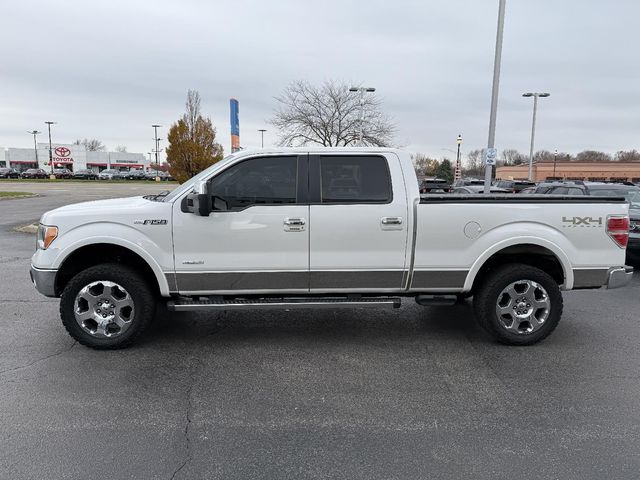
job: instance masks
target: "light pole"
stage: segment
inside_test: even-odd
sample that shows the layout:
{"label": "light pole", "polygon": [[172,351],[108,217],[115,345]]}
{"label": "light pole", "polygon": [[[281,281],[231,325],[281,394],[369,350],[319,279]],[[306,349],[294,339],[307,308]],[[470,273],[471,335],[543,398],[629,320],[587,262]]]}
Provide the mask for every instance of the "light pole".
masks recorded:
{"label": "light pole", "polygon": [[37,141],[36,136],[42,132],[35,130],[31,130],[33,131],[28,131],[26,132],[32,135],[33,135],[34,143],[34,148],[36,163],[39,169],[39,163],[37,145]]}
{"label": "light pole", "polygon": [[556,180],[556,166],[558,151],[557,148],[554,152],[554,161],[553,176],[553,180]]}
{"label": "light pole", "polygon": [[360,92],[360,119],[359,144],[361,146],[363,145],[364,127],[364,97],[365,93],[373,93],[376,89],[372,87],[350,87],[349,90],[351,92]]}
{"label": "light pole", "polygon": [[160,180],[158,172],[159,164],[158,158],[159,148],[159,140],[157,130],[162,125],[155,124],[151,126],[154,128],[155,137],[154,135],[155,145],[155,151],[154,149],[155,154],[156,172],[156,176],[155,178],[156,182]]}
{"label": "light pole", "polygon": [[550,96],[550,93],[527,92],[529,93],[523,93],[523,97],[533,97],[534,99],[533,115],[532,124],[531,138],[530,151],[529,162],[528,179],[531,180],[532,178],[532,170],[534,150],[535,129],[536,123],[537,106],[539,97],[544,98]]}
{"label": "light pole", "polygon": [[462,136],[459,134],[456,140],[457,146],[457,155],[455,171],[454,176],[454,182],[461,179],[461,171],[460,150],[462,142]]}
{"label": "light pole", "polygon": [[[488,143],[487,150],[493,150],[495,146],[495,134],[497,111],[497,106],[499,90],[499,84],[501,60],[503,37],[506,0],[499,0],[498,24],[497,29],[495,53],[492,91]],[[492,174],[492,165],[485,165],[484,193],[489,195],[490,191]]]}
{"label": "light pole", "polygon": [[45,125],[46,123],[48,127],[49,150],[49,162],[51,173],[50,172],[50,177],[54,177],[53,171],[52,152],[51,130],[51,125],[57,124],[55,123],[57,122],[49,121],[45,121]]}
{"label": "light pole", "polygon": [[258,129],[258,130],[261,134],[261,148],[264,148],[264,133],[268,130],[264,129]]}

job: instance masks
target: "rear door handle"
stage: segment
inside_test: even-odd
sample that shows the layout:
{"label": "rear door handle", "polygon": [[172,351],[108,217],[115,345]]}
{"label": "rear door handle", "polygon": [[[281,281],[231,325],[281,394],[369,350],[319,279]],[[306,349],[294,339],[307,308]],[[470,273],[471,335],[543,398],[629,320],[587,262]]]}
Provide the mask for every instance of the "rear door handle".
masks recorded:
{"label": "rear door handle", "polygon": [[381,222],[382,225],[401,225],[403,220],[402,217],[382,217]]}

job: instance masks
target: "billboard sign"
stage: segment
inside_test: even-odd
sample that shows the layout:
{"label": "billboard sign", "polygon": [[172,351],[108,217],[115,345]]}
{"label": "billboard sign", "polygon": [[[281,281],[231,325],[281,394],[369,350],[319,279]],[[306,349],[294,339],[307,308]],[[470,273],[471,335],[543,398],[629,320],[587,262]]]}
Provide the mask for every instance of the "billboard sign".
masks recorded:
{"label": "billboard sign", "polygon": [[232,153],[236,152],[240,150],[239,123],[239,103],[237,99],[231,98],[230,101],[230,114],[231,136],[231,147]]}

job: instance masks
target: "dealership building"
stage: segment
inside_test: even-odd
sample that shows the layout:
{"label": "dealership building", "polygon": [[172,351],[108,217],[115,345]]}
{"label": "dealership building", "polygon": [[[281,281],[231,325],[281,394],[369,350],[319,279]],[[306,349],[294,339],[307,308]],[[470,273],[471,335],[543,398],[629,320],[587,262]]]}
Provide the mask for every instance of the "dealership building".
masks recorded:
{"label": "dealership building", "polygon": [[[565,180],[570,180],[630,182],[640,182],[640,162],[623,162],[609,161],[597,162],[559,161],[549,161],[532,163],[532,180],[538,182],[552,179]],[[496,170],[496,178],[504,180],[527,179],[529,172],[529,163],[515,166],[499,166]]]}
{"label": "dealership building", "polygon": [[[133,169],[148,169],[150,161],[143,153],[92,151],[87,151],[84,145],[70,144],[52,144],[51,154],[54,168],[66,168],[73,171],[88,169],[97,172],[107,169],[126,171]],[[11,167],[21,171],[31,168],[41,168],[47,171],[51,169],[49,162],[49,143],[38,143],[36,148],[0,148],[0,167]]]}

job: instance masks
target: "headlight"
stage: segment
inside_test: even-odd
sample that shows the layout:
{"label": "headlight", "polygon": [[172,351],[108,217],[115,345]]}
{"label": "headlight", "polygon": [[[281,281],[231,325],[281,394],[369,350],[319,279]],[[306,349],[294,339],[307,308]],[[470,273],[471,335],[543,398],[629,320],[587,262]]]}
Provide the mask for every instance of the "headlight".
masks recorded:
{"label": "headlight", "polygon": [[640,219],[634,218],[630,220],[630,233],[640,233]]}
{"label": "headlight", "polygon": [[58,228],[54,226],[48,226],[40,224],[38,229],[37,236],[37,248],[39,249],[46,250],[50,245],[54,241],[58,234]]}

